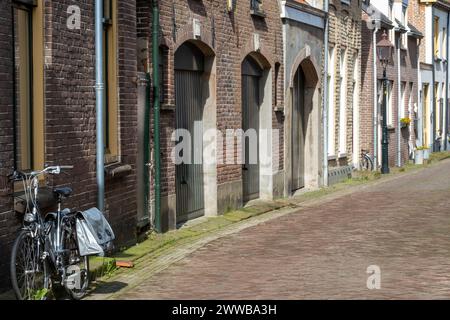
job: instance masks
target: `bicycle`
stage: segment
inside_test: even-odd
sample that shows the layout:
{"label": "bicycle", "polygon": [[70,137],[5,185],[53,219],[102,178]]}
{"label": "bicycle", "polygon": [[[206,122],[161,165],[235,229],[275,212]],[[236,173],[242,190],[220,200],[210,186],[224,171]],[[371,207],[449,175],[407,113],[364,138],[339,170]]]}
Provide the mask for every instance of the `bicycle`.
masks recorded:
{"label": "bicycle", "polygon": [[26,206],[22,229],[15,241],[12,250],[10,267],[12,286],[18,300],[47,300],[53,289],[53,283],[62,286],[72,299],[79,300],[86,295],[89,283],[89,261],[87,256],[80,256],[77,240],[76,225],[77,213],[67,209],[61,210],[63,200],[71,195],[72,191],[69,187],[53,188],[53,199],[57,207],[57,213],[48,213],[43,217],[39,207],[39,177],[48,174],[56,175],[60,174],[61,170],[72,169],[74,166],[50,166],[41,171],[35,171],[28,173],[16,171],[10,176],[10,180],[22,182],[26,201]]}
{"label": "bicycle", "polygon": [[361,156],[360,169],[364,171],[372,171],[374,170],[374,166],[372,158],[370,155],[369,151],[361,149]]}

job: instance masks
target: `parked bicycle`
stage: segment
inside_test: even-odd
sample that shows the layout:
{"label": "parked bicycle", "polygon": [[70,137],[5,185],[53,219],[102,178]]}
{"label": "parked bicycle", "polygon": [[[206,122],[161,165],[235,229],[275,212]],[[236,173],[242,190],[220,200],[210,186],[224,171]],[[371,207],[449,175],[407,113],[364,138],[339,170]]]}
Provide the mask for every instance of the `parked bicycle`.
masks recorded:
{"label": "parked bicycle", "polygon": [[72,169],[72,166],[50,166],[41,171],[25,172],[16,171],[10,177],[13,181],[22,182],[26,201],[26,208],[22,228],[13,246],[10,266],[12,286],[17,298],[21,300],[47,300],[51,294],[54,285],[63,287],[72,299],[81,299],[87,292],[89,281],[89,261],[87,256],[80,256],[77,238],[76,226],[77,212],[72,212],[68,209],[61,210],[63,200],[71,195],[72,191],[69,187],[53,188],[54,201],[57,206],[57,213],[49,213],[43,216],[39,206],[39,178],[45,174],[58,175],[63,170]]}
{"label": "parked bicycle", "polygon": [[372,158],[369,152],[370,151],[364,150],[362,148],[361,152],[360,169],[364,171],[372,171],[374,170],[374,166]]}

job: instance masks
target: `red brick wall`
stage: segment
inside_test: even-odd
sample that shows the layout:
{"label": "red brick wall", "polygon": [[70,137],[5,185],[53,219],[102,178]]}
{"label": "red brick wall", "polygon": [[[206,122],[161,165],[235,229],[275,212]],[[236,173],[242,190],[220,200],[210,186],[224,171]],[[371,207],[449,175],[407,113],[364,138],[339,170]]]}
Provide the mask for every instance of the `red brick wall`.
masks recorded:
{"label": "red brick wall", "polygon": [[[360,115],[360,138],[361,148],[370,151],[371,155],[374,155],[373,144],[373,94],[374,86],[373,79],[372,30],[368,29],[365,21],[362,25],[362,43],[361,47],[362,53],[361,96]],[[392,120],[393,126],[389,128],[388,132],[389,138],[389,166],[397,166],[397,151],[398,149],[397,130],[401,130],[401,143],[400,141],[402,165],[408,161],[408,142],[410,138],[415,139],[409,135],[409,128],[402,129],[398,128],[398,101],[402,98],[398,96],[398,87],[399,85],[397,77],[397,50],[395,49],[393,53],[392,61],[387,68],[387,78],[393,83],[392,92],[393,116]],[[417,85],[418,81],[417,74],[417,43],[415,38],[408,37],[408,48],[401,50],[401,61],[400,65],[401,71],[401,82],[407,82],[404,107],[406,117],[414,118],[414,114],[408,114],[409,88],[410,83],[413,83],[413,104],[417,102]],[[378,63],[377,68],[377,79],[382,79],[382,67]],[[377,43],[381,38],[382,30],[377,33]],[[363,20],[366,21],[367,15],[363,13]],[[378,143],[381,144],[381,136],[379,135]],[[413,130],[414,122],[411,122],[411,126]],[[395,44],[395,40],[389,39]],[[381,124],[381,118],[379,120]]]}
{"label": "red brick wall", "polygon": [[7,183],[6,176],[11,173],[13,165],[13,129],[12,125],[13,95],[13,58],[12,29],[11,4],[10,0],[0,1],[0,25],[3,26],[0,30],[0,257],[2,257],[0,264],[0,288],[6,287],[9,283],[9,260],[11,243],[18,226],[18,221],[12,211],[11,185]]}
{"label": "red brick wall", "polygon": [[[46,1],[44,39],[45,43],[44,98],[45,122],[45,164],[72,164],[76,166],[69,176],[62,175],[49,182],[55,185],[67,185],[73,188],[73,196],[64,204],[68,207],[80,210],[95,206],[97,197],[96,178],[95,91],[94,0],[84,0],[77,3],[81,10],[81,30],[71,30],[67,28],[67,7],[74,2],[69,0],[63,0],[56,2]],[[136,50],[136,10],[134,1],[118,0],[118,78],[119,146],[121,163],[132,165],[132,172],[122,178],[106,179],[106,213],[116,234],[116,246],[134,242],[136,238],[136,176],[135,172],[137,144],[136,129],[137,125]],[[9,172],[13,165],[12,114],[12,45],[11,28],[0,28],[0,142],[0,180]],[[2,257],[8,257],[12,239],[19,224],[12,211],[12,194],[0,194],[0,248]],[[11,26],[11,1],[2,1],[0,5],[0,23],[5,26]],[[0,283],[7,279],[6,265],[9,259],[3,259],[0,263]]]}
{"label": "red brick wall", "polygon": [[[225,129],[236,129],[241,128],[241,76],[240,72],[241,64],[246,55],[252,51],[251,45],[254,32],[260,33],[261,42],[261,54],[265,56],[272,68],[273,92],[277,87],[277,105],[282,106],[284,102],[283,91],[283,75],[282,30],[279,9],[273,2],[265,1],[263,7],[267,15],[265,19],[250,16],[250,1],[244,0],[236,0],[236,12],[230,15],[226,10],[226,2],[217,0],[212,1],[177,0],[160,2],[161,37],[159,42],[167,48],[167,65],[164,69],[165,73],[165,100],[161,112],[162,184],[162,195],[175,194],[175,167],[170,159],[170,153],[174,144],[170,139],[172,131],[175,125],[175,105],[173,60],[176,49],[185,41],[192,38],[192,18],[198,19],[202,26],[202,41],[208,45],[215,55],[217,77],[216,81],[217,107],[217,129],[225,133]],[[218,165],[218,184],[234,181],[239,181],[241,177],[241,165]],[[280,130],[280,151],[279,162],[282,170],[283,156],[283,122],[273,111],[273,127]],[[277,62],[281,64],[277,84],[275,84],[275,66]],[[143,3],[141,11],[148,10]],[[144,14],[150,21],[152,15]],[[217,155],[220,161],[223,155]]]}
{"label": "red brick wall", "polygon": [[360,62],[361,30],[361,3],[358,1],[353,1],[348,5],[338,0],[330,2],[329,25],[329,38],[330,46],[334,46],[335,50],[335,54],[334,69],[335,73],[334,77],[335,85],[334,97],[335,125],[335,149],[333,154],[338,155],[339,151],[340,113],[340,88],[339,84],[340,70],[340,55],[341,49],[346,49],[346,96],[346,101],[344,102],[346,107],[346,157],[339,158],[328,162],[331,167],[348,165],[352,162],[353,148],[353,105],[359,103],[358,101],[353,101],[353,94],[352,90],[353,82],[353,72],[355,65],[355,54]]}

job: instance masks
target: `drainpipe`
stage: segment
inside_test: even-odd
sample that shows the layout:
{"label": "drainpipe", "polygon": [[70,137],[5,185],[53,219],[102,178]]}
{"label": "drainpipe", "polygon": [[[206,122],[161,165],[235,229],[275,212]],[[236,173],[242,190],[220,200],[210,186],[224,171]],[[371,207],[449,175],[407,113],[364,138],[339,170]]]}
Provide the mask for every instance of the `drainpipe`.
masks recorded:
{"label": "drainpipe", "polygon": [[446,87],[446,91],[445,98],[446,98],[445,105],[446,112],[442,114],[443,120],[443,130],[441,143],[442,145],[441,149],[444,151],[448,149],[448,140],[447,136],[448,132],[449,108],[448,100],[449,98],[449,41],[448,37],[450,25],[450,11],[448,11],[447,18],[447,25],[446,54],[446,79],[445,83]]}
{"label": "drainpipe", "polygon": [[[398,116],[397,123],[397,166],[400,167],[402,166],[401,157],[401,124],[400,120],[401,114],[401,109],[405,107],[403,105],[402,107],[401,84],[401,74],[400,57],[401,57],[400,53],[401,39],[402,35],[400,31],[400,35],[397,42],[397,109],[398,107],[397,114],[397,118]],[[405,89],[406,91],[406,86]]]}
{"label": "drainpipe", "polygon": [[[436,119],[435,117],[436,113],[435,92],[435,56],[434,35],[435,31],[434,14],[434,7],[432,4],[432,35],[433,39],[432,44],[432,85],[430,86],[432,90],[431,89],[432,105],[432,117],[431,122],[432,120],[431,128],[432,132],[431,137],[431,149],[434,153],[436,151],[435,148],[436,122],[435,124]],[[428,121],[428,119],[425,120]]]}
{"label": "drainpipe", "polygon": [[418,136],[415,137],[416,141],[414,141],[414,146],[417,147],[417,141],[419,141],[421,146],[422,144],[423,146],[423,108],[421,94],[420,94],[422,86],[421,72],[420,63],[420,47],[422,43],[422,39],[417,40],[419,41],[417,48],[417,89],[417,115],[416,113],[417,119],[417,126],[416,131]]}
{"label": "drainpipe", "polygon": [[104,131],[103,119],[104,97],[103,68],[103,0],[95,0],[95,44],[96,66],[96,83],[95,87],[96,91],[96,165],[97,189],[97,203],[98,209],[103,213],[105,208],[104,202],[105,192],[104,169],[104,136],[103,129]]}
{"label": "drainpipe", "polygon": [[154,149],[155,183],[155,228],[156,232],[161,232],[161,182],[160,184],[161,174],[160,127],[160,97],[159,74],[159,15],[158,0],[153,0],[152,3],[153,10],[152,11],[152,57],[153,79],[154,127]]}
{"label": "drainpipe", "polygon": [[150,217],[150,176],[149,171],[151,170],[150,155],[150,108],[151,108],[150,104],[151,94],[150,81],[151,81],[149,73],[146,73],[146,85],[144,121],[144,137],[143,141],[144,145],[143,148],[144,152],[143,156],[144,184],[144,202],[143,206],[146,218],[145,217],[146,222],[149,222],[151,227],[153,227]]}
{"label": "drainpipe", "polygon": [[329,105],[328,96],[328,82],[327,84],[328,76],[328,57],[329,45],[328,41],[329,35],[329,17],[328,13],[329,9],[329,0],[324,0],[324,10],[326,13],[325,19],[324,34],[324,62],[323,85],[323,136],[324,134],[323,141],[323,180],[324,186],[329,186],[328,175],[328,103]]}
{"label": "drainpipe", "polygon": [[373,31],[372,37],[373,65],[373,123],[373,142],[374,150],[373,154],[374,162],[374,168],[378,168],[378,92],[377,83],[378,85],[377,68],[377,63],[376,40],[376,36],[379,29],[378,27],[375,27]]}

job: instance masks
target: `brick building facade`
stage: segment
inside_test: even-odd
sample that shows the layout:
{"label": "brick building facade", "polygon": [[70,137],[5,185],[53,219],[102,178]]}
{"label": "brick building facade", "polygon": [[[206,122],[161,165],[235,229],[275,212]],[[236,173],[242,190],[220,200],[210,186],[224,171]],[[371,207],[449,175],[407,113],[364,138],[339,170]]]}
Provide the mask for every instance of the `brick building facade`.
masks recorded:
{"label": "brick building facade", "polygon": [[329,16],[329,31],[328,82],[328,148],[329,170],[329,184],[347,178],[352,166],[357,159],[356,154],[359,154],[357,137],[354,130],[354,123],[358,121],[357,117],[359,105],[359,94],[360,78],[358,73],[360,69],[361,25],[361,1],[350,1],[336,0],[330,1]]}
{"label": "brick building facade", "polygon": [[[376,168],[381,165],[381,116],[383,96],[382,88],[383,69],[376,56],[374,66],[374,45],[380,41],[384,32],[393,46],[391,60],[386,69],[386,75],[388,80],[387,91],[387,113],[389,166],[403,166],[412,156],[416,143],[415,121],[417,117],[418,105],[418,69],[419,47],[422,34],[407,18],[407,11],[402,2],[384,1],[371,1],[370,5],[364,4],[362,16],[362,33],[366,35],[362,40],[361,48],[362,52],[360,126],[360,133],[361,149],[367,150],[373,156]],[[410,125],[402,124],[401,119],[410,119]]]}
{"label": "brick building facade", "polygon": [[[20,194],[20,190],[7,181],[6,176],[12,172],[14,165],[14,149],[18,159],[24,160],[22,142],[14,144],[14,125],[18,136],[18,123],[14,124],[14,104],[16,110],[22,107],[23,97],[28,93],[32,98],[33,125],[31,129],[34,164],[29,169],[38,169],[45,165],[74,165],[73,171],[46,181],[51,185],[66,185],[73,188],[73,195],[64,203],[68,208],[81,210],[96,206],[97,193],[95,173],[96,138],[95,131],[95,93],[94,0],[79,1],[81,29],[68,28],[68,8],[74,1],[15,1],[7,0],[0,3],[0,21],[4,27],[0,31],[1,54],[0,101],[0,202],[0,249],[2,257],[9,257],[11,246],[21,222],[21,215],[14,213],[14,195]],[[112,47],[116,58],[116,73],[113,77],[116,84],[115,109],[116,124],[115,131],[117,153],[105,161],[109,166],[130,165],[129,169],[123,177],[106,177],[106,214],[116,234],[118,246],[135,242],[136,236],[136,193],[135,189],[136,135],[136,10],[134,2],[119,0],[111,24],[117,28],[114,35],[115,43]],[[31,91],[26,93],[18,89],[23,80],[21,71],[27,63],[23,64],[21,58],[26,53],[23,48],[17,49],[21,45],[22,29],[18,23],[26,14],[34,30],[31,40],[33,44],[29,53],[33,59],[29,66],[34,71],[26,81],[33,83]],[[9,282],[9,258],[0,261],[0,287],[8,286]],[[16,74],[16,91],[21,97],[14,99],[14,74]],[[16,24],[12,23],[12,6],[16,7],[14,11]],[[13,37],[13,24],[16,28]]]}
{"label": "brick building facade", "polygon": [[[283,88],[283,42],[279,6],[269,1],[262,1],[258,8],[252,8],[252,1],[235,1],[232,8],[228,8],[226,1],[160,1],[160,19],[161,27],[159,40],[162,57],[161,83],[163,100],[161,108],[162,196],[162,221],[164,230],[175,228],[176,224],[192,215],[188,212],[182,218],[177,212],[177,197],[179,202],[185,185],[191,188],[200,188],[192,197],[202,192],[204,199],[194,199],[198,204],[192,204],[187,196],[185,206],[196,206],[197,212],[191,214],[216,215],[231,209],[241,207],[245,201],[243,186],[243,165],[235,163],[238,157],[237,144],[234,152],[226,154],[225,135],[228,130],[240,130],[243,124],[241,74],[243,61],[248,57],[261,68],[260,90],[262,90],[259,121],[261,129],[276,129],[279,133],[278,137],[274,134],[266,146],[261,143],[261,148],[272,150],[271,168],[264,174],[260,172],[259,179],[259,197],[267,199],[282,195],[284,178],[283,165],[283,119],[278,109],[284,105]],[[202,84],[203,95],[206,90],[208,97],[200,102],[203,112],[199,119],[202,123],[204,129],[217,129],[224,139],[217,137],[209,141],[203,140],[203,144],[211,146],[214,150],[212,157],[217,165],[203,165],[199,172],[203,175],[202,181],[190,182],[189,177],[181,183],[171,156],[175,142],[172,138],[173,131],[177,128],[177,73],[181,78],[180,65],[185,62],[177,56],[183,49],[185,53],[196,52],[204,61]],[[143,51],[149,52],[140,61],[139,69],[145,71],[151,70],[151,36],[148,32],[152,17],[147,1],[137,1],[139,42]],[[180,99],[178,106],[185,102]],[[221,140],[224,147],[220,150]],[[155,196],[152,189],[152,201]],[[178,90],[183,90],[180,83]],[[196,90],[195,86],[189,90]]]}
{"label": "brick building facade", "polygon": [[284,86],[285,90],[284,123],[284,151],[285,185],[284,194],[288,196],[305,189],[317,188],[323,185],[323,170],[322,166],[324,154],[323,149],[323,121],[322,84],[325,16],[321,1],[311,4],[304,1],[285,1],[282,7],[282,14],[284,39],[285,67]]}

